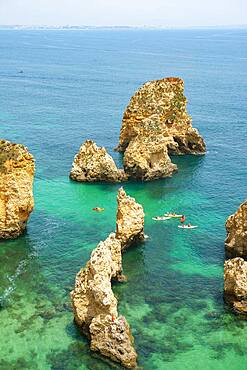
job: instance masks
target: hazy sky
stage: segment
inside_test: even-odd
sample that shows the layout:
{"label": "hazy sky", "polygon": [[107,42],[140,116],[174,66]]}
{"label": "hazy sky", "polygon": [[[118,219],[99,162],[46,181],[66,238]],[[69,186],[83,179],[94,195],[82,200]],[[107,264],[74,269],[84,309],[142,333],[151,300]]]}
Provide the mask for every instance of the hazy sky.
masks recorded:
{"label": "hazy sky", "polygon": [[247,24],[247,0],[0,0],[0,24],[5,25],[15,24],[38,25],[46,24],[49,25],[63,25],[67,24],[74,25],[139,25],[188,26],[233,25]]}

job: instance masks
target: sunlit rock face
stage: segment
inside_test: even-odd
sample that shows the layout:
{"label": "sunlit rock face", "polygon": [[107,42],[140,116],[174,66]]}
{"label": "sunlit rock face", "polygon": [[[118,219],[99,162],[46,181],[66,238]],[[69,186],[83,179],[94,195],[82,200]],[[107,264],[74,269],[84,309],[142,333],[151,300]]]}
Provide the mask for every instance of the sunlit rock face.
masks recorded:
{"label": "sunlit rock face", "polygon": [[[159,80],[151,81],[144,84],[135,94],[131,99],[123,115],[122,126],[120,134],[119,144],[117,150],[124,152],[124,169],[132,178],[144,180],[149,180],[161,177],[170,176],[176,167],[168,158],[168,154],[204,154],[206,150],[205,142],[196,129],[192,127],[192,121],[187,112],[186,105],[186,99],[184,95],[184,83],[182,79],[178,78],[166,78]],[[136,153],[134,157],[131,154]],[[163,160],[160,159],[162,154]]]}
{"label": "sunlit rock face", "polygon": [[168,145],[171,141],[162,135],[151,135],[146,137],[142,137],[138,136],[131,140],[124,154],[124,166],[125,170],[131,178],[138,180],[145,181],[153,180],[166,177],[172,176],[173,172],[177,170],[177,166],[171,162],[171,160],[168,154]]}
{"label": "sunlit rock face", "polygon": [[12,239],[17,237],[24,232],[29,216],[33,209],[34,204],[33,191],[33,182],[35,165],[33,156],[28,152],[27,148],[20,144],[16,144],[2,139],[0,142],[0,239]]}
{"label": "sunlit rock face", "polygon": [[87,265],[76,275],[75,287],[71,294],[72,304],[76,323],[82,331],[90,340],[90,346],[92,350],[100,352],[104,356],[108,357],[112,360],[118,362],[125,367],[132,368],[136,367],[137,356],[134,346],[134,342],[129,325],[124,317],[119,315],[117,307],[118,302],[112,291],[111,282],[114,279],[119,281],[123,281],[122,268],[122,251],[129,247],[131,244],[144,239],[144,214],[142,206],[135,202],[134,198],[127,196],[123,188],[120,188],[117,196],[118,206],[116,225],[116,234],[112,233],[104,242],[100,242],[93,251]]}
{"label": "sunlit rock face", "polygon": [[120,188],[118,194],[117,199],[118,205],[116,225],[116,236],[121,242],[122,250],[126,249],[135,242],[144,241],[144,212],[142,206],[136,202],[134,198],[127,195],[126,194],[123,188]]}
{"label": "sunlit rock face", "polygon": [[224,268],[224,297],[226,302],[232,307],[235,312],[240,313],[247,314],[247,262],[241,258],[237,257],[232,259],[225,261]]}
{"label": "sunlit rock face", "polygon": [[226,224],[227,237],[225,241],[226,254],[231,257],[236,257],[236,256],[240,257],[247,258],[247,201],[245,201],[239,208],[236,213],[232,215],[227,219]]}
{"label": "sunlit rock face", "polygon": [[122,169],[118,169],[112,157],[109,155],[104,147],[98,147],[94,142],[90,140],[86,140],[84,144],[80,148],[79,153],[75,156],[70,174],[70,178],[76,181],[83,182],[98,182],[100,181],[112,183],[125,181],[129,178]]}
{"label": "sunlit rock face", "polygon": [[100,242],[97,247],[93,251],[86,267],[79,272],[76,277],[75,288],[71,293],[72,303],[75,320],[80,329],[89,337],[91,350],[99,351],[101,354],[110,358],[114,361],[119,362],[126,367],[135,367],[137,356],[133,344],[133,338],[128,324],[124,317],[118,315],[117,304],[117,300],[112,291],[111,282],[113,278],[117,279],[122,273],[122,266],[121,243],[114,234],[110,234],[104,242]]}

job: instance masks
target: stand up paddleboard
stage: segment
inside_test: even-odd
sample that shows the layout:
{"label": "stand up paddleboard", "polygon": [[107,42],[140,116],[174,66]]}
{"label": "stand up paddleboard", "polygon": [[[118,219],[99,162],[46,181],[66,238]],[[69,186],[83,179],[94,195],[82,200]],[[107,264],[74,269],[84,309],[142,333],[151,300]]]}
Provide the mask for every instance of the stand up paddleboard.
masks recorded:
{"label": "stand up paddleboard", "polygon": [[157,216],[159,217],[153,217],[152,219],[156,221],[163,221],[171,219],[171,217],[167,217],[163,216],[161,217]]}
{"label": "stand up paddleboard", "polygon": [[178,228],[187,229],[194,229],[198,227],[199,226],[195,226],[191,225],[193,226],[183,225],[178,225]]}
{"label": "stand up paddleboard", "polygon": [[168,213],[164,214],[165,217],[176,218],[181,218],[182,216],[183,215],[173,214]]}

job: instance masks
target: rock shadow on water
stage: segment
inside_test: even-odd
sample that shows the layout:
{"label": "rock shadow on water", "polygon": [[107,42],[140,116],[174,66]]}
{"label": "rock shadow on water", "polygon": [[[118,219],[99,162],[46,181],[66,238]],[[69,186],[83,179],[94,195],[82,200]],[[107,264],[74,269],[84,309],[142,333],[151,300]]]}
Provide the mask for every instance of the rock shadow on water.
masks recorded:
{"label": "rock shadow on water", "polygon": [[82,340],[78,340],[71,343],[66,350],[60,351],[54,351],[47,355],[46,358],[47,363],[50,367],[51,370],[74,370],[79,368],[83,365],[87,367],[87,369],[92,370],[104,370],[123,369],[123,368],[111,363],[110,361],[104,360],[99,356],[95,353],[92,353],[87,342]]}

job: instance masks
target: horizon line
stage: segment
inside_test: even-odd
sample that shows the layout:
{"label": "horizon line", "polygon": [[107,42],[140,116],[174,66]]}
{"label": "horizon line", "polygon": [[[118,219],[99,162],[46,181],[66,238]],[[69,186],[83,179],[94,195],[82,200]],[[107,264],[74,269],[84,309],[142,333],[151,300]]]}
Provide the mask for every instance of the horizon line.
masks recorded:
{"label": "horizon line", "polygon": [[73,25],[67,24],[61,25],[51,24],[53,25],[47,24],[34,25],[22,24],[0,24],[0,28],[19,29],[65,29],[94,29],[106,28],[107,29],[118,29],[116,28],[126,29],[175,29],[173,30],[180,29],[208,29],[212,28],[224,29],[229,28],[227,29],[236,28],[247,28],[247,24],[238,24],[216,25],[206,25],[182,26],[175,25],[177,26],[155,25],[98,25]]}

